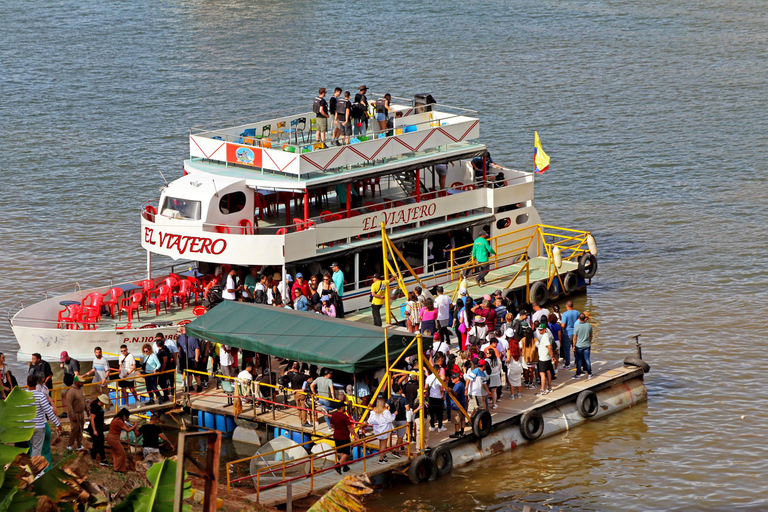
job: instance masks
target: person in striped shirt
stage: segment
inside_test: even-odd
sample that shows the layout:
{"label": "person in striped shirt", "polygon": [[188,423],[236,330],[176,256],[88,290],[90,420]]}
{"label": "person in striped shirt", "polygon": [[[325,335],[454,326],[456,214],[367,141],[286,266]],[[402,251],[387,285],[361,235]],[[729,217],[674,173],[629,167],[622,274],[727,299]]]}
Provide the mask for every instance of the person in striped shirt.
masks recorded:
{"label": "person in striped shirt", "polygon": [[33,394],[35,400],[36,412],[36,417],[34,421],[34,432],[31,441],[31,451],[30,455],[33,457],[42,455],[45,441],[46,423],[48,419],[53,422],[57,429],[57,433],[61,436],[61,426],[59,420],[56,415],[46,394],[36,390],[38,382],[37,375],[32,374],[28,376],[27,383],[28,388]]}

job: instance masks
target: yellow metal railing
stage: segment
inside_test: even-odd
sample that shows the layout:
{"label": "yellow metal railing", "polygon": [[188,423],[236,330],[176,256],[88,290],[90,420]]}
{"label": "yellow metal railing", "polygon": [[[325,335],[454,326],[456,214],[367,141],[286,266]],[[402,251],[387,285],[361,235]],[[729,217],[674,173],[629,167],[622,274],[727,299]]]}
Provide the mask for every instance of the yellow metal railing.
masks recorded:
{"label": "yellow metal railing", "polygon": [[[589,251],[587,241],[591,232],[541,224],[537,224],[492,237],[487,239],[495,253],[489,262],[496,269],[506,266],[523,263],[505,287],[509,288],[524,271],[526,278],[526,301],[530,288],[530,257],[547,256],[547,288],[556,279],[560,280],[561,289],[563,289],[562,279],[554,260],[553,250],[556,246],[560,250],[562,261],[572,261]],[[458,278],[459,284],[466,270],[475,268],[478,264],[471,256],[464,262],[458,262],[458,254],[473,247],[474,243],[450,249],[450,277],[452,281]],[[457,284],[452,296],[452,301],[455,301],[459,288]]]}

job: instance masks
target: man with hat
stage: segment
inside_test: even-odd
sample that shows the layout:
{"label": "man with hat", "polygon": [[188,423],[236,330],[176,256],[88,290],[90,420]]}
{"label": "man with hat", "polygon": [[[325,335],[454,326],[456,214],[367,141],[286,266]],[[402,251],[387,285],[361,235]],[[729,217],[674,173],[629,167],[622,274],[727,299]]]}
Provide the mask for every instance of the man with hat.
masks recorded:
{"label": "man with hat", "polygon": [[310,291],[309,284],[304,278],[302,272],[296,272],[296,280],[291,288],[291,292],[290,296],[295,298],[295,290],[299,289],[305,297],[310,297]]}
{"label": "man with hat", "polygon": [[331,265],[332,275],[332,281],[336,287],[338,299],[337,303],[335,304],[336,308],[336,318],[344,318],[343,296],[344,290],[343,291],[344,281],[344,274],[335,260]]}
{"label": "man with hat", "polygon": [[368,123],[368,103],[366,93],[368,89],[366,85],[362,85],[355,97],[351,114],[353,119],[352,118],[354,136],[358,137],[366,134]]}
{"label": "man with hat", "polygon": [[552,337],[548,330],[546,322],[540,324],[538,328],[539,336],[536,342],[536,347],[538,351],[538,370],[540,375],[541,385],[541,389],[538,395],[545,395],[552,392],[551,384],[551,380],[554,370],[552,363],[552,359],[554,354]]}
{"label": "man with hat", "polygon": [[64,403],[70,423],[70,434],[68,438],[67,449],[71,451],[76,443],[78,451],[84,450],[83,443],[83,430],[85,422],[85,416],[86,404],[85,395],[82,388],[84,384],[76,374],[73,378],[72,387],[68,391],[64,397]]}
{"label": "man with hat", "polygon": [[101,466],[108,466],[105,450],[104,419],[104,407],[112,405],[108,394],[100,394],[97,399],[92,401],[89,408],[90,416],[90,431],[92,442],[92,447],[90,453],[92,459],[96,462],[98,457]]}

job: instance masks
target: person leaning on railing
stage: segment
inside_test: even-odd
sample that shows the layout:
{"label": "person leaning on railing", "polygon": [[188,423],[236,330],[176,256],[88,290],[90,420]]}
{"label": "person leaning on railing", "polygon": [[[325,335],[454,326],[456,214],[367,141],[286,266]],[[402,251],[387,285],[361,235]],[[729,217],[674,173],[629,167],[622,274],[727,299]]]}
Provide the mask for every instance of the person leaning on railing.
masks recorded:
{"label": "person leaning on railing", "polygon": [[161,364],[156,354],[155,355],[150,344],[147,343],[142,346],[142,365],[146,387],[149,396],[149,400],[145,405],[153,405],[156,403],[154,397],[156,396],[159,403],[161,399],[161,395],[157,388],[157,376],[151,375],[160,370]]}

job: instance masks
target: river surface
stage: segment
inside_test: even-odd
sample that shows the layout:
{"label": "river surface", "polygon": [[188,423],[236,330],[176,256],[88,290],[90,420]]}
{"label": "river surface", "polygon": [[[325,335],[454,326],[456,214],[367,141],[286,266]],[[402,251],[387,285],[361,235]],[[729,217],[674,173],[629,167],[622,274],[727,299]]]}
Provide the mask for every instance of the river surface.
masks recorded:
{"label": "river surface", "polygon": [[[141,271],[146,259],[139,246],[139,209],[144,200],[157,198],[161,170],[169,180],[181,174],[189,127],[309,103],[320,85],[354,90],[364,82],[375,92],[404,96],[429,90],[440,102],[480,110],[482,135],[499,164],[529,170],[534,129],[553,160],[549,171],[537,179],[537,207],[546,223],[593,230],[600,248],[600,270],[588,294],[578,306],[594,313],[597,357],[617,361],[630,352],[630,336],[640,332],[652,371],[647,375],[648,403],[525,448],[463,468],[431,485],[400,485],[368,500],[372,510],[519,510],[526,504],[544,510],[768,510],[768,469],[766,364],[760,334],[768,311],[765,255],[768,154],[768,11],[764,0],[568,1],[365,2],[133,1],[34,3],[6,0],[0,13],[0,211],[0,302],[3,307],[71,282],[98,283],[113,275]],[[0,350],[15,355],[15,342],[7,324],[0,327]]]}

